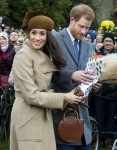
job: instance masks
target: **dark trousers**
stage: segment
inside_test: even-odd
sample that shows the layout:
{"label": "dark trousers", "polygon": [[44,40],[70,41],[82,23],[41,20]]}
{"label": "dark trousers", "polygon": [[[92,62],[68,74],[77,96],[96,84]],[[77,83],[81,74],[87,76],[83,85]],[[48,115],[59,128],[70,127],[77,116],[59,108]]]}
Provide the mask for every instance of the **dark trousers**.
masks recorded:
{"label": "dark trousers", "polygon": [[99,97],[95,98],[95,102],[96,114],[96,119],[98,123],[100,131],[102,131],[103,132],[105,136],[109,134],[107,133],[111,134],[111,132],[114,132],[115,126],[115,121],[114,117],[116,113],[117,105],[117,101],[115,100],[106,99],[98,98]]}
{"label": "dark trousers", "polygon": [[57,144],[57,150],[91,150],[92,148],[91,149],[91,144],[85,145],[86,146],[81,146],[69,145],[65,145]]}

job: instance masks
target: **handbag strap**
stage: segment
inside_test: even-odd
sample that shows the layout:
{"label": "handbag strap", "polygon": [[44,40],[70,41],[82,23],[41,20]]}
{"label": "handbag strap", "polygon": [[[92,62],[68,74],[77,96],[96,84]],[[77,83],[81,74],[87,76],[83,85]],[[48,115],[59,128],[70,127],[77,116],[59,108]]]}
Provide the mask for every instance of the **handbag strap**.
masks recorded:
{"label": "handbag strap", "polygon": [[76,109],[74,109],[70,108],[66,110],[63,115],[63,121],[65,121],[66,114],[73,113],[76,115],[77,121],[79,119],[79,115]]}

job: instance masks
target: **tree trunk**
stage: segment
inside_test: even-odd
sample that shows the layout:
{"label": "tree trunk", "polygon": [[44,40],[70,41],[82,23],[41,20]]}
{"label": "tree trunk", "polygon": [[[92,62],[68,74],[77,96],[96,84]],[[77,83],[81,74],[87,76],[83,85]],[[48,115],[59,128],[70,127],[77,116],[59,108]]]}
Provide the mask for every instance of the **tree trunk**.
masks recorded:
{"label": "tree trunk", "polygon": [[94,9],[97,22],[100,27],[100,23],[104,20],[110,20],[112,12],[113,12],[113,0],[92,0],[92,5]]}

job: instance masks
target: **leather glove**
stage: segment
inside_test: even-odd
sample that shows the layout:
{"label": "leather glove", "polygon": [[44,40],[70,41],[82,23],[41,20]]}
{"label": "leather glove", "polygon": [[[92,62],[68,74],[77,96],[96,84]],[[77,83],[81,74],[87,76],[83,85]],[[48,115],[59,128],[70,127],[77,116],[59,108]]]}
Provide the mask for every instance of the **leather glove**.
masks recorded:
{"label": "leather glove", "polygon": [[78,96],[83,96],[84,95],[82,91],[79,87],[76,87],[74,90],[74,94]]}
{"label": "leather glove", "polygon": [[[79,87],[77,87],[71,91],[72,93],[73,91],[74,95],[80,96],[84,96],[84,95],[82,91]],[[88,98],[86,97],[84,97],[81,102],[77,102],[80,103],[78,104],[87,108],[89,108],[89,106],[84,103],[84,100]]]}

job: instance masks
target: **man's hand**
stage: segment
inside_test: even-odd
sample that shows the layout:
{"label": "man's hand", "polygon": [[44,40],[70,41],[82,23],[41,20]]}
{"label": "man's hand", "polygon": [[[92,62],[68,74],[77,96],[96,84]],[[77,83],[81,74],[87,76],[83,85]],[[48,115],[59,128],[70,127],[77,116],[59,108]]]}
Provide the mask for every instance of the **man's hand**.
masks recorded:
{"label": "man's hand", "polygon": [[96,91],[99,91],[102,86],[102,83],[101,82],[97,82],[97,83],[93,85],[93,89]]}
{"label": "man's hand", "polygon": [[103,44],[101,43],[97,43],[96,46],[96,51],[99,52],[100,52],[100,50],[103,46]]}
{"label": "man's hand", "polygon": [[80,81],[81,83],[88,84],[92,82],[93,82],[94,78],[90,76],[93,75],[93,71],[88,71],[78,70],[80,71],[75,71],[72,75],[72,77],[71,75],[72,80],[76,81]]}

